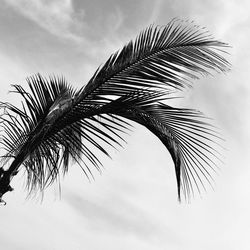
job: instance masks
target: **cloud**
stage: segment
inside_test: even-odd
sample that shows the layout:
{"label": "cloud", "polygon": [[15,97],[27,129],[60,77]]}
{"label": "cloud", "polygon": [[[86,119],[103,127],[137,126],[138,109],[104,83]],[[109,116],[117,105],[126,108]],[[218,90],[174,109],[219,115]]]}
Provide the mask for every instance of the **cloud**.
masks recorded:
{"label": "cloud", "polygon": [[121,9],[117,6],[116,5],[114,12],[110,13],[107,23],[107,26],[110,27],[110,31],[113,33],[118,32],[116,31],[120,31],[119,30],[123,24],[124,20],[124,15]]}
{"label": "cloud", "polygon": [[74,32],[78,30],[84,28],[83,22],[80,22],[84,15],[83,9],[79,14],[76,14],[73,7],[72,0],[54,0],[50,1],[44,0],[35,0],[31,1],[25,0],[17,0],[19,1],[12,0],[4,1],[18,12],[25,17],[33,21],[42,28],[50,33],[59,37],[68,39],[73,40],[77,42],[81,41],[83,38]]}
{"label": "cloud", "polygon": [[[92,229],[98,230],[104,230],[109,231],[116,234],[122,234],[129,233],[133,232],[135,235],[143,237],[144,239],[148,239],[153,234],[158,235],[161,233],[160,226],[158,227],[151,221],[147,221],[147,215],[143,215],[143,212],[131,205],[127,202],[117,198],[113,199],[112,202],[106,199],[99,203],[90,200],[84,199],[81,195],[69,192],[71,193],[66,196],[68,201],[71,206],[80,214],[84,217],[86,225],[91,225]],[[96,228],[93,228],[93,221],[97,221],[95,222]],[[115,202],[116,206],[113,206]]]}
{"label": "cloud", "polygon": [[155,22],[159,17],[160,13],[162,9],[163,0],[158,0],[156,1],[155,2],[154,7],[153,7],[151,15],[148,22],[150,24],[155,23]]}

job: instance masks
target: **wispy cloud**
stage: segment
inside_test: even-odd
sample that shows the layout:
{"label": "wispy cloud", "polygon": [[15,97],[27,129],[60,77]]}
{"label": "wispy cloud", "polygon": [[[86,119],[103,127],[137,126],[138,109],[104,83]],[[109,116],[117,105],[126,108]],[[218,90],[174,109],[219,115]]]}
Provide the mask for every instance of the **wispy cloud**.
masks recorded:
{"label": "wispy cloud", "polygon": [[161,9],[163,2],[162,0],[157,0],[156,2],[155,0],[154,6],[152,10],[152,12],[148,22],[150,24],[155,23],[159,17],[159,15],[161,11]]}
{"label": "wispy cloud", "polygon": [[83,10],[81,10],[80,14],[76,14],[73,7],[72,0],[53,0],[49,1],[45,0],[35,0],[31,1],[27,0],[5,0],[6,3],[12,7],[18,12],[25,17],[33,21],[42,28],[52,34],[62,38],[70,39],[76,41],[80,41],[84,38],[75,32],[76,30],[83,29],[84,24],[79,20],[83,18],[84,14]]}
{"label": "wispy cloud", "polygon": [[118,31],[123,24],[124,19],[124,15],[121,9],[117,6],[116,5],[115,11],[112,13],[110,13],[107,24],[108,24],[109,27],[113,27],[111,29],[111,31],[114,33]]}

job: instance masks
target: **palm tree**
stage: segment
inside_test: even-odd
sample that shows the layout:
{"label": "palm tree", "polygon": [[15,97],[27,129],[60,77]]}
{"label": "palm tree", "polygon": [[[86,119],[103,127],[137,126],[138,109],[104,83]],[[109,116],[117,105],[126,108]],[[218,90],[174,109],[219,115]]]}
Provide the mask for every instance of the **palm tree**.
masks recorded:
{"label": "palm tree", "polygon": [[201,187],[205,187],[205,182],[212,183],[213,177],[212,172],[216,171],[219,153],[216,149],[218,135],[215,128],[207,123],[204,116],[196,110],[177,108],[168,105],[168,100],[176,97],[176,93],[190,86],[193,79],[209,74],[213,71],[224,72],[228,70],[230,66],[226,59],[221,55],[223,49],[227,44],[214,40],[206,30],[186,21],[173,20],[164,27],[151,26],[142,32],[135,40],[128,43],[119,51],[111,55],[104,65],[98,68],[94,75],[85,86],[78,90],[69,85],[64,78],[51,77],[47,79],[38,74],[27,79],[29,92],[19,85],[13,85],[14,92],[22,96],[23,100],[21,109],[7,102],[1,102],[2,113],[0,120],[2,129],[1,142],[3,153],[1,157],[0,180],[0,198],[3,203],[2,196],[7,192],[12,190],[10,183],[21,167],[26,170],[26,180],[28,192],[42,190],[57,180],[61,174],[65,174],[71,164],[75,162],[81,167],[88,179],[93,175],[93,167],[100,171],[102,165],[97,154],[97,150],[109,156],[108,148],[121,146],[124,139],[124,134],[128,132],[134,122],[144,126],[157,136],[168,150],[174,163],[177,182],[178,196],[180,200],[182,189],[184,197],[189,198],[196,190],[200,191]]}

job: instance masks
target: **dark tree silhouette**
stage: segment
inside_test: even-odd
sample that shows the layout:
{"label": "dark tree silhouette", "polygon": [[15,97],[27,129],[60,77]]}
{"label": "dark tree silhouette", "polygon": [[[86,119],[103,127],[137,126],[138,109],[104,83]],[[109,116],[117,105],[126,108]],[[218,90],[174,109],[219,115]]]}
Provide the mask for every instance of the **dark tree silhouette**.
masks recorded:
{"label": "dark tree silhouette", "polygon": [[181,189],[186,199],[196,191],[205,186],[205,182],[211,183],[213,179],[212,174],[216,169],[219,153],[216,149],[218,135],[215,128],[207,123],[204,116],[196,110],[177,108],[167,105],[168,100],[176,97],[175,93],[191,86],[192,80],[213,72],[226,72],[230,66],[226,59],[221,55],[227,44],[214,40],[206,30],[197,26],[192,23],[178,20],[174,20],[164,27],[152,26],[141,32],[135,41],[131,41],[119,51],[111,55],[105,64],[97,69],[94,75],[82,89],[76,90],[66,82],[64,78],[51,77],[47,79],[38,74],[27,79],[29,92],[19,85],[13,85],[14,91],[23,97],[21,109],[9,103],[1,102],[2,114],[0,118],[2,131],[1,140],[2,150],[0,174],[0,198],[3,203],[2,196],[7,192],[12,190],[10,183],[21,167],[26,169],[27,185],[29,193],[37,190],[41,190],[59,179],[60,173],[65,174],[68,170],[70,164],[78,163],[88,178],[92,176],[93,167],[100,171],[102,165],[97,155],[98,150],[109,156],[108,151],[110,147],[116,147],[121,145],[125,133],[129,131],[133,122],[141,124],[158,137],[168,150],[173,160],[175,168],[179,199]]}

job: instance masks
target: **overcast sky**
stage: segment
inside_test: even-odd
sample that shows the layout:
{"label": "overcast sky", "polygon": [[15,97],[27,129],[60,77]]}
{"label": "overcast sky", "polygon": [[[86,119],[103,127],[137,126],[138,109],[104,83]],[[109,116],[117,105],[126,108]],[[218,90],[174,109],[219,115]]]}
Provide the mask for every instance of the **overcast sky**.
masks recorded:
{"label": "overcast sky", "polygon": [[233,65],[231,72],[196,81],[194,90],[187,93],[187,98],[181,103],[202,111],[214,119],[221,128],[226,139],[225,163],[218,175],[215,188],[195,197],[190,204],[178,203],[173,164],[167,151],[157,138],[144,129],[138,126],[128,139],[125,149],[113,153],[113,160],[103,158],[105,170],[101,176],[97,174],[95,182],[89,183],[77,166],[72,166],[69,173],[61,183],[62,192],[60,200],[56,184],[47,191],[42,204],[37,199],[25,200],[22,175],[16,177],[14,184],[15,191],[6,195],[7,206],[0,208],[0,248],[6,250],[23,249],[50,249],[125,250],[129,249],[144,250],[220,250],[244,250],[249,248],[250,216],[250,166],[249,99],[250,85],[249,81],[250,59],[250,23],[249,16],[250,4],[248,0],[202,0],[179,1],[175,0],[88,0],[31,0],[0,0],[0,11],[0,97],[1,101],[9,100],[17,102],[8,92],[11,84],[20,84],[25,86],[25,78],[39,72],[46,76],[53,74],[62,75],[77,88],[87,82],[97,67],[107,59],[111,53],[122,47],[128,41],[134,38],[143,28],[152,23],[164,25],[175,17],[193,20],[199,25],[207,27],[215,38],[228,43],[233,47],[229,49],[231,55],[227,57]]}

